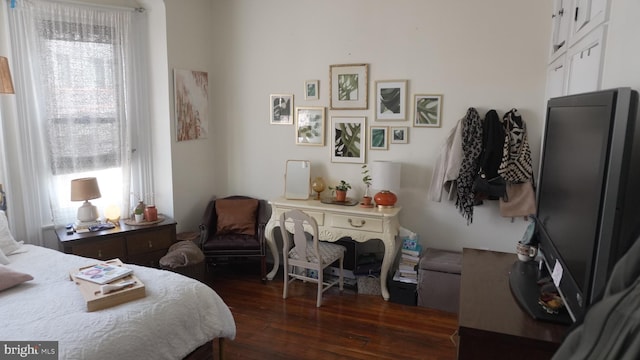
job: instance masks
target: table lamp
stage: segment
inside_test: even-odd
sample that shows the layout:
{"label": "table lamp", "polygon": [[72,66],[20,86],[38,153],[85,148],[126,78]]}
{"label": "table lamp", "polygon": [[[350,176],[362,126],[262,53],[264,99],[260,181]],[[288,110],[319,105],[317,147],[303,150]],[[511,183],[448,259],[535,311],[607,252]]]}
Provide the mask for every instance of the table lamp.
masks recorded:
{"label": "table lamp", "polygon": [[85,201],[78,210],[77,215],[77,220],[80,222],[95,222],[99,216],[96,206],[92,205],[88,200],[100,198],[101,196],[96,177],[88,177],[86,178],[73,179],[71,182],[71,201]]}
{"label": "table lamp", "polygon": [[9,94],[14,94],[14,88],[12,82],[11,75],[9,67],[8,60],[6,57],[0,57],[0,93]]}
{"label": "table lamp", "polygon": [[378,208],[393,208],[397,200],[397,196],[391,190],[399,191],[400,187],[400,179],[401,163],[389,161],[374,161],[372,164],[372,187],[381,191],[374,195],[374,200]]}

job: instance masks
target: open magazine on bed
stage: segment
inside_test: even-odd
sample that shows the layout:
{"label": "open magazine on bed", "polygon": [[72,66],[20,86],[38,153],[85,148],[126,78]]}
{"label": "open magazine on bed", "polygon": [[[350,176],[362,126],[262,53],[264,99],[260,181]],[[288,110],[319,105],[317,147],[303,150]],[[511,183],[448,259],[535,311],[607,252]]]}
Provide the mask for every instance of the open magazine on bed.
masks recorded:
{"label": "open magazine on bed", "polygon": [[82,269],[74,275],[77,278],[89,281],[99,284],[106,284],[125,277],[133,273],[133,270],[127,267],[107,262],[103,262]]}

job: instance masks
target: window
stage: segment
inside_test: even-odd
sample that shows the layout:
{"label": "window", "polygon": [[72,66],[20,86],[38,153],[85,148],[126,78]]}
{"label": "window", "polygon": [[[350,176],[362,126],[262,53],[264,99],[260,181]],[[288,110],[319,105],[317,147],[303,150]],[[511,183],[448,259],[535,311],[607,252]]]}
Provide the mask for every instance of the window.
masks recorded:
{"label": "window", "polygon": [[126,218],[131,202],[140,197],[149,204],[153,199],[132,194],[152,194],[149,135],[139,129],[149,129],[148,95],[145,56],[146,14],[133,9],[107,8],[88,4],[55,2],[39,0],[22,0],[8,11],[13,55],[23,63],[16,80],[29,96],[18,97],[18,122],[20,142],[16,150],[29,166],[12,166],[19,174],[14,175],[21,183],[25,216],[32,218],[34,213],[41,213],[31,226],[41,228],[52,220],[58,225],[73,222],[80,203],[70,201],[70,183],[73,178],[96,176],[102,197],[92,201],[101,214],[108,205],[115,204],[122,209],[121,215]]}

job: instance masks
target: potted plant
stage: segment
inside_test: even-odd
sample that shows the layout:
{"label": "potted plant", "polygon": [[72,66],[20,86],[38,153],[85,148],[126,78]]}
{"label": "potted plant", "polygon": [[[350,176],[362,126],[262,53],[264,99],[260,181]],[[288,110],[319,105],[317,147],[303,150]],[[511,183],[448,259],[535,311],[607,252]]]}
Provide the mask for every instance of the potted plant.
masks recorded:
{"label": "potted plant", "polygon": [[362,180],[365,185],[365,190],[362,201],[362,206],[368,207],[372,206],[372,198],[370,192],[370,188],[372,180],[366,163],[365,165],[362,165],[362,176],[363,176]]}
{"label": "potted plant", "polygon": [[341,202],[347,201],[346,200],[346,195],[348,190],[351,189],[351,185],[342,179],[339,184],[334,187],[329,187],[330,190],[335,191],[336,201]]}

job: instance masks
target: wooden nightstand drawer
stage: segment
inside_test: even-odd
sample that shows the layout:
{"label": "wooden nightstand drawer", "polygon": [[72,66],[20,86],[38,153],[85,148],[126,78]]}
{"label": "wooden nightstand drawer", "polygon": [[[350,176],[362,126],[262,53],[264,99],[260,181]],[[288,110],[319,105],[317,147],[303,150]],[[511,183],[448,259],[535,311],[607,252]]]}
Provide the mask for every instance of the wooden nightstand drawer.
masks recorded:
{"label": "wooden nightstand drawer", "polygon": [[163,257],[167,253],[167,249],[164,249],[155,251],[141,254],[133,255],[129,255],[129,263],[150,267],[159,267],[159,259]]}
{"label": "wooden nightstand drawer", "polygon": [[381,218],[372,218],[353,215],[331,214],[330,213],[328,221],[329,226],[353,230],[367,231],[372,232],[377,232],[381,233],[383,230],[383,223]]}
{"label": "wooden nightstand drawer", "polygon": [[101,241],[94,241],[90,243],[75,245],[72,248],[72,252],[77,255],[87,257],[103,260],[107,260],[115,258],[126,259],[125,245],[124,238],[120,237]]}
{"label": "wooden nightstand drawer", "polygon": [[134,255],[143,254],[160,250],[166,251],[172,244],[171,228],[163,228],[156,231],[150,231],[132,234],[127,234],[126,239],[127,252],[130,257]]}

